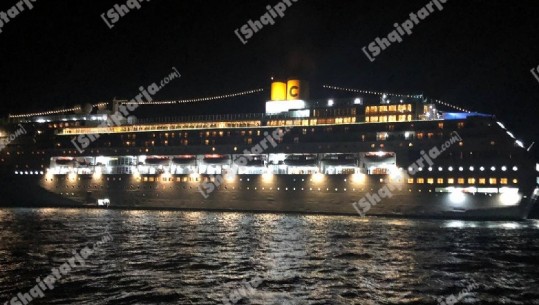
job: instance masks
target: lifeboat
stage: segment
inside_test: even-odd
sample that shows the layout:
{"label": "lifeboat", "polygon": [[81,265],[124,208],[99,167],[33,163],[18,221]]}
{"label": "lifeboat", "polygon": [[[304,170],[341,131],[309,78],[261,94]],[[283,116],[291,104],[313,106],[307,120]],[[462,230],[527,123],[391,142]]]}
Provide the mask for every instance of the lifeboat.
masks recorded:
{"label": "lifeboat", "polygon": [[[257,167],[262,167],[265,165],[265,161],[264,156],[258,155],[254,156],[245,156],[243,157],[247,158],[247,162],[246,166]],[[234,161],[234,163],[239,164],[238,159],[242,157],[236,157]]]}
{"label": "lifeboat", "polygon": [[284,161],[285,166],[286,165],[293,166],[317,166],[317,156],[315,155],[292,155],[287,157]]}
{"label": "lifeboat", "polygon": [[324,157],[321,161],[325,164],[327,165],[340,166],[356,166],[357,164],[358,158],[357,158],[352,154],[337,154],[333,155],[328,155]]}
{"label": "lifeboat", "polygon": [[395,153],[389,152],[376,152],[374,153],[369,153],[365,154],[365,158],[370,160],[373,161],[381,161],[394,158],[395,157]]}
{"label": "lifeboat", "polygon": [[215,154],[211,155],[205,155],[203,160],[205,163],[214,164],[219,164],[228,163],[228,162],[230,159],[231,158],[227,155],[222,155]]}
{"label": "lifeboat", "polygon": [[192,155],[183,155],[179,156],[176,156],[172,158],[173,163],[178,164],[188,164],[192,163],[196,161],[196,156]]}
{"label": "lifeboat", "polygon": [[146,164],[154,165],[158,165],[167,163],[171,160],[167,157],[147,157],[145,161]]}
{"label": "lifeboat", "polygon": [[55,160],[56,164],[61,165],[67,165],[71,164],[76,163],[76,160],[74,158],[68,157],[60,157]]}

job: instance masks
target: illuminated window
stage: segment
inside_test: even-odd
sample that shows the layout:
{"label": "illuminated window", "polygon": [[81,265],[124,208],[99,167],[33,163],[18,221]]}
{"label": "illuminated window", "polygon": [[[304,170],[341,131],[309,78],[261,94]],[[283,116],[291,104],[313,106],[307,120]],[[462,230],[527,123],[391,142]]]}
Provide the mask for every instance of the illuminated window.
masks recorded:
{"label": "illuminated window", "polygon": [[413,184],[414,183],[414,179],[412,178],[408,178],[407,180],[408,184]]}
{"label": "illuminated window", "polygon": [[395,115],[391,115],[388,117],[388,121],[391,122],[396,122],[397,120],[397,116]]}
{"label": "illuminated window", "polygon": [[397,106],[395,105],[390,105],[388,108],[389,112],[396,112],[397,110]]}
{"label": "illuminated window", "polygon": [[497,179],[495,178],[489,178],[489,184],[493,185],[497,184]]}
{"label": "illuminated window", "polygon": [[398,119],[399,122],[406,121],[406,115],[400,115],[399,114]]}
{"label": "illuminated window", "polygon": [[439,129],[443,129],[444,127],[444,123],[440,122],[439,124],[438,122],[438,127]]}
{"label": "illuminated window", "polygon": [[437,180],[437,184],[443,184],[444,183],[444,179],[442,178],[438,178]]}
{"label": "illuminated window", "polygon": [[383,141],[387,140],[388,137],[388,133],[384,132],[380,132],[378,133],[377,134],[377,140],[379,141]]}
{"label": "illuminated window", "polygon": [[424,178],[417,178],[417,184],[424,184]]}
{"label": "illuminated window", "polygon": [[388,107],[386,106],[379,106],[379,112],[381,113],[388,112]]}
{"label": "illuminated window", "polygon": [[464,122],[459,122],[458,124],[458,128],[461,129],[464,127]]}
{"label": "illuminated window", "polygon": [[149,181],[148,180],[148,177],[144,177],[143,180],[145,182]]}
{"label": "illuminated window", "polygon": [[454,184],[454,178],[448,178],[447,181],[448,184]]}
{"label": "illuminated window", "polygon": [[155,180],[155,178],[154,177],[150,177],[149,180],[150,182],[154,182]]}
{"label": "illuminated window", "polygon": [[509,184],[508,183],[508,179],[506,178],[500,178],[500,184],[505,185]]}
{"label": "illuminated window", "polygon": [[434,179],[432,178],[428,178],[427,181],[428,184],[434,184]]}
{"label": "illuminated window", "polygon": [[479,184],[483,185],[486,184],[486,179],[484,178],[479,178]]}
{"label": "illuminated window", "polygon": [[475,178],[468,178],[468,184],[475,184],[476,180]]}
{"label": "illuminated window", "polygon": [[457,183],[460,184],[464,184],[465,183],[465,179],[463,178],[458,178]]}

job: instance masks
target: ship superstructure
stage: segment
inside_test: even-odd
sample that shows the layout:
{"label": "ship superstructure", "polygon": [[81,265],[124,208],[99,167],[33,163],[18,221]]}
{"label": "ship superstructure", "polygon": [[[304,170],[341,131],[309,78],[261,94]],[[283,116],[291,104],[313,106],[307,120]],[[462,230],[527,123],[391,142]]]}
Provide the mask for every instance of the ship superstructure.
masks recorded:
{"label": "ship superstructure", "polygon": [[[537,165],[521,143],[494,116],[464,111],[444,111],[437,108],[441,104],[417,95],[360,94],[344,99],[310,100],[307,83],[293,79],[284,82],[273,82],[265,113],[136,119],[136,113],[122,121],[111,119],[117,109],[128,102],[114,101],[110,110],[103,104],[79,108],[73,113],[54,114],[48,113],[12,116],[2,135],[9,137],[19,127],[26,131],[12,140],[0,154],[3,182],[12,186],[4,195],[14,203],[50,206],[93,206],[104,205],[121,208],[158,208],[356,214],[368,203],[368,214],[422,217],[507,219],[525,219],[538,196]],[[391,185],[392,193],[378,201],[380,190]]]}

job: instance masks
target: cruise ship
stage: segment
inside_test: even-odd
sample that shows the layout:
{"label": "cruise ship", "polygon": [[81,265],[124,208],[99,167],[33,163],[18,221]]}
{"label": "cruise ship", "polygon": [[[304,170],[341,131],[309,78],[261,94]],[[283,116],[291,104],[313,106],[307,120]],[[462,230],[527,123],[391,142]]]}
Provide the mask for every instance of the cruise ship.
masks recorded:
{"label": "cruise ship", "polygon": [[344,90],[349,97],[336,99],[310,99],[308,83],[297,78],[273,82],[266,100],[264,113],[253,113],[143,118],[148,107],[161,107],[156,103],[137,103],[115,100],[110,102],[39,113],[9,115],[0,128],[0,176],[2,180],[0,203],[5,206],[82,207],[129,209],[172,209],[218,211],[235,211],[467,219],[518,220],[527,218],[539,195],[539,166],[521,141],[492,115],[472,112],[420,95],[402,95],[325,86],[327,90]]}

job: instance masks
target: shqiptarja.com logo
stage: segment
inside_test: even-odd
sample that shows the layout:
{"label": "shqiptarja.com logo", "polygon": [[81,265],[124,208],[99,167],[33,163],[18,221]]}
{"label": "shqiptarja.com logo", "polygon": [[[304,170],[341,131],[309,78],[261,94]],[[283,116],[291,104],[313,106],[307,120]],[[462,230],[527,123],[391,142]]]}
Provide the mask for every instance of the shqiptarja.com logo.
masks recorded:
{"label": "shqiptarja.com logo", "polygon": [[539,65],[536,67],[531,69],[531,72],[533,76],[537,79],[538,82],[539,80]]}

